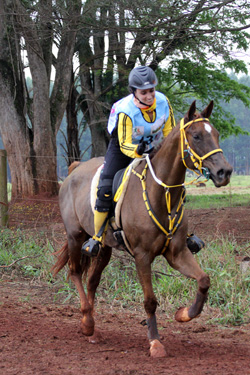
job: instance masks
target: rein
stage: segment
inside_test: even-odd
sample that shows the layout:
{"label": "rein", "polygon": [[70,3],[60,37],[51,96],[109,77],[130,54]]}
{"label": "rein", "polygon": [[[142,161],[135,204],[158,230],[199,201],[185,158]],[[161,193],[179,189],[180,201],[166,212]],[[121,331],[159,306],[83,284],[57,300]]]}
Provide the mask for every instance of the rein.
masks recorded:
{"label": "rein", "polygon": [[[167,185],[156,176],[148,154],[145,157],[146,163],[141,175],[133,168],[132,171],[141,181],[143,192],[143,198],[149,215],[155,224],[166,236],[166,240],[163,248],[161,252],[162,256],[165,252],[173,235],[181,223],[183,218],[186,193],[185,185],[191,184],[202,175],[206,176],[206,182],[209,178],[209,172],[207,168],[202,167],[202,163],[205,159],[214,154],[220,152],[224,152],[219,148],[211,151],[201,157],[191,149],[186,136],[185,129],[194,123],[206,120],[209,122],[208,119],[199,118],[184,124],[184,117],[180,123],[181,147],[181,151],[182,161],[185,167],[189,169],[186,164],[184,153],[187,152],[191,159],[194,165],[193,171],[199,176],[188,183],[184,183],[176,185]],[[168,229],[164,228],[156,216],[150,204],[146,188],[146,174],[149,167],[152,176],[156,183],[163,187],[165,191],[165,195],[167,211],[169,221],[169,225]],[[182,191],[178,205],[173,220],[171,214],[171,195],[169,189],[175,187],[182,187]]]}

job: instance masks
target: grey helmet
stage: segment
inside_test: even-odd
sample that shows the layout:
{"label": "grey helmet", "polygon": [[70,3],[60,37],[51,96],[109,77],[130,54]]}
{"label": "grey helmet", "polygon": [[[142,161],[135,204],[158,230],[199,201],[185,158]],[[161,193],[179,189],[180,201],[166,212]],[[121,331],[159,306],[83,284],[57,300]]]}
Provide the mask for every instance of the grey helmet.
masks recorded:
{"label": "grey helmet", "polygon": [[140,66],[135,68],[130,72],[128,80],[129,82],[129,86],[130,88],[141,89],[149,89],[155,87],[158,83],[158,82],[157,78],[154,72],[150,67],[144,66]]}

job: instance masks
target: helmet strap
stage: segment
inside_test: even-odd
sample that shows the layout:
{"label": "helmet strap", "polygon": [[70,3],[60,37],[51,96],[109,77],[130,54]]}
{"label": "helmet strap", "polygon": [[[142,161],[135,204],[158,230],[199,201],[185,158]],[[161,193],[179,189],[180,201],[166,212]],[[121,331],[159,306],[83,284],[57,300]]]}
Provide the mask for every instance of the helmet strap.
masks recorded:
{"label": "helmet strap", "polygon": [[151,107],[149,106],[145,103],[142,102],[135,94],[135,92],[133,92],[133,94],[136,100],[138,100],[138,102],[142,105],[146,107],[145,109],[147,109]]}

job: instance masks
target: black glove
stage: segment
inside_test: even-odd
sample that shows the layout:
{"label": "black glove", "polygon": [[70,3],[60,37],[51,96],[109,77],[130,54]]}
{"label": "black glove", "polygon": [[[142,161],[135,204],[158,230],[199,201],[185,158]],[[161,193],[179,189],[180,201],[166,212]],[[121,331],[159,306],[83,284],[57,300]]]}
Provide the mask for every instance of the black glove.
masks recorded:
{"label": "black glove", "polygon": [[142,155],[144,153],[147,143],[145,141],[141,141],[138,145],[136,149],[136,153],[139,155]]}

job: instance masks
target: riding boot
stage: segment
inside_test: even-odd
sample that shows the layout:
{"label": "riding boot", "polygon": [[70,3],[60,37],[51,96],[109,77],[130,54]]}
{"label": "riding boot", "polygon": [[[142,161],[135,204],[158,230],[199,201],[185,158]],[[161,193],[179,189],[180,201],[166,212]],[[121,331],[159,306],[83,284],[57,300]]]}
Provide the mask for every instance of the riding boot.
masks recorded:
{"label": "riding boot", "polygon": [[193,234],[188,234],[187,237],[187,245],[190,251],[194,254],[198,253],[201,249],[205,247],[205,244],[200,238]]}
{"label": "riding boot", "polygon": [[108,218],[108,212],[100,212],[96,210],[94,212],[94,222],[95,232],[94,236],[85,242],[82,246],[81,253],[90,257],[94,257],[97,256],[103,244],[104,238],[108,223],[107,216]]}

